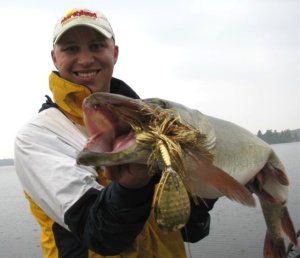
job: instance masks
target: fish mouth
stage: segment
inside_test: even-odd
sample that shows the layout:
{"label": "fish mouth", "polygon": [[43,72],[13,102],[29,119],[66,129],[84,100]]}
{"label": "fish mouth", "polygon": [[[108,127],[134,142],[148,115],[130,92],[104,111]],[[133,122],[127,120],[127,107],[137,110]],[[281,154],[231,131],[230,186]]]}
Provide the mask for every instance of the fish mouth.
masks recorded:
{"label": "fish mouth", "polygon": [[[97,166],[110,166],[131,163],[147,164],[147,158],[150,152],[149,147],[144,146],[136,141],[136,136],[140,129],[138,125],[144,123],[147,119],[141,111],[146,105],[139,99],[133,99],[120,95],[108,93],[94,93],[86,98],[83,103],[83,115],[84,121],[89,137],[87,144],[77,157],[77,164]],[[128,121],[134,121],[135,127]]]}

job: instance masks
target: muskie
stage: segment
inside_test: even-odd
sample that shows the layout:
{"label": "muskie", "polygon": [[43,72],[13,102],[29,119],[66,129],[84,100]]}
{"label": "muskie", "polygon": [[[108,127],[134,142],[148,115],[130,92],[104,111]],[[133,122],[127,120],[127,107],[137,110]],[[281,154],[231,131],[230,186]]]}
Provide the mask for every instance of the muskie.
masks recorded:
{"label": "muskie", "polygon": [[187,221],[189,216],[190,196],[195,202],[207,199],[217,198],[223,195],[233,200],[249,206],[254,206],[255,202],[252,193],[256,194],[260,202],[267,226],[264,247],[264,258],[277,257],[286,257],[283,231],[290,239],[297,246],[297,237],[286,206],[289,182],[282,164],[269,145],[248,131],[230,122],[208,116],[177,103],[160,99],[149,99],[141,100],[108,93],[95,93],[85,99],[83,105],[84,119],[86,127],[90,137],[86,147],[78,154],[77,164],[92,166],[112,166],[130,163],[136,163],[147,164],[153,173],[161,173],[161,178],[156,190],[153,200],[154,217],[159,227],[163,230],[177,230],[183,227]]}

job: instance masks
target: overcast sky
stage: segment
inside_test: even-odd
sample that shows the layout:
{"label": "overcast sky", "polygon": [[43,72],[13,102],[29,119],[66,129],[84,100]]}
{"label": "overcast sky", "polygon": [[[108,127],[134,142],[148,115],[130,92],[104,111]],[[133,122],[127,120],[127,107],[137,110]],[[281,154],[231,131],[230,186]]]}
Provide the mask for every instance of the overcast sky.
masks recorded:
{"label": "overcast sky", "polygon": [[36,114],[44,99],[44,94],[50,94],[48,87],[48,76],[54,68],[50,56],[53,28],[58,18],[74,7],[96,8],[104,12],[109,19],[116,35],[116,40],[120,50],[119,60],[115,68],[114,76],[123,80],[133,87],[142,98],[158,97],[180,102],[207,114],[237,123],[254,133],[271,129],[279,131],[300,128],[299,97],[299,0],[293,0],[142,0],[101,0],[63,1],[59,0],[43,1],[0,0],[0,8],[1,40],[0,44],[1,58],[0,62],[2,77],[0,100],[0,108],[2,123],[0,138],[0,158],[13,158],[13,143],[16,132],[23,124]]}

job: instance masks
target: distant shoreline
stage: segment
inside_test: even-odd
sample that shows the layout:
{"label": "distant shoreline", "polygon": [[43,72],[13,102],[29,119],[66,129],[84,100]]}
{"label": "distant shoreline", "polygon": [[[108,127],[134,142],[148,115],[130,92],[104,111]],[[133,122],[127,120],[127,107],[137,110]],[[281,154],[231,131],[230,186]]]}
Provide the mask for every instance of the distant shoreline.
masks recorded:
{"label": "distant shoreline", "polygon": [[279,132],[275,130],[268,130],[264,133],[263,133],[259,130],[257,134],[257,136],[266,142],[270,144],[290,143],[295,142],[300,142],[300,129],[298,129],[292,130],[289,129]]}
{"label": "distant shoreline", "polygon": [[14,166],[14,159],[0,159],[0,166]]}

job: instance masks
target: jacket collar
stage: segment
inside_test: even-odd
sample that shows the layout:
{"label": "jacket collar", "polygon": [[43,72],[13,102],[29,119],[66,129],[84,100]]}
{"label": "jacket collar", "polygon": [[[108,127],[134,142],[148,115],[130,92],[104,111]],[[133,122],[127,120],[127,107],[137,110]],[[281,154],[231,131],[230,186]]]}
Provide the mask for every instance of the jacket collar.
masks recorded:
{"label": "jacket collar", "polygon": [[91,91],[86,87],[68,81],[61,78],[56,72],[52,72],[49,77],[49,86],[53,96],[54,101],[65,114],[74,122],[83,125],[83,118],[82,105],[83,101],[87,96],[91,95]]}
{"label": "jacket collar", "polygon": [[[57,104],[62,112],[70,119],[77,124],[84,125],[83,118],[82,104],[84,99],[92,93],[87,87],[77,84],[71,82],[63,79],[59,76],[57,72],[52,72],[49,77],[49,86],[52,93],[55,104]],[[125,83],[123,81],[116,78],[111,78],[111,93],[119,94],[136,99],[140,97]]]}

